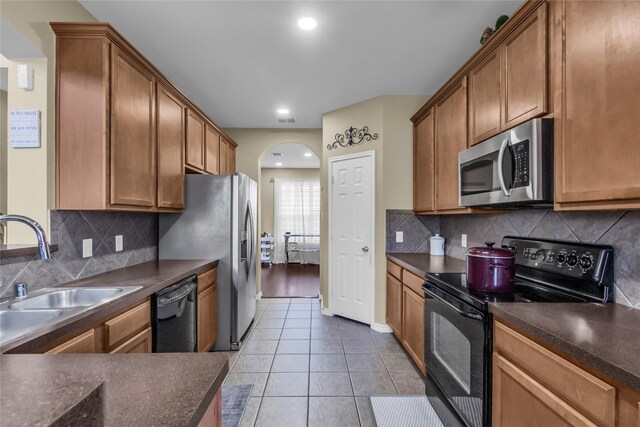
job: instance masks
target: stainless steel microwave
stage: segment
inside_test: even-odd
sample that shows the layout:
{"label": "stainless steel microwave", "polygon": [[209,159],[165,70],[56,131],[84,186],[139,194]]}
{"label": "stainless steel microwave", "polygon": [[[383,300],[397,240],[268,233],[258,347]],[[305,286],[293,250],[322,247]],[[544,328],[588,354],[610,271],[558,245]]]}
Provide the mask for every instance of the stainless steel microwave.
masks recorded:
{"label": "stainless steel microwave", "polygon": [[534,119],[482,142],[459,153],[459,202],[460,206],[486,207],[493,206],[506,208],[548,206],[553,204],[553,119]]}

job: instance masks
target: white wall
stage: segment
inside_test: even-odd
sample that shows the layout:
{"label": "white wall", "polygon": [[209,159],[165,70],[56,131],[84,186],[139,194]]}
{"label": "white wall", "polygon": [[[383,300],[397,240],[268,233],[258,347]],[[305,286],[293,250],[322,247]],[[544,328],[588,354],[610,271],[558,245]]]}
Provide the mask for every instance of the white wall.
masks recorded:
{"label": "white wall", "polygon": [[[373,285],[375,305],[373,322],[382,325],[386,323],[386,306],[385,213],[386,209],[411,209],[413,181],[412,154],[413,128],[410,118],[426,101],[429,97],[421,96],[382,96],[324,114],[323,119],[323,143],[321,183],[328,183],[328,161],[332,157],[374,150],[376,158],[375,193],[375,281]],[[325,147],[334,141],[336,133],[343,133],[351,126],[359,129],[367,125],[371,134],[378,133],[378,139],[349,147],[329,150]],[[325,238],[321,244],[321,291],[324,307],[331,310],[329,303],[328,264],[328,242]],[[323,192],[322,209],[322,228],[328,232],[328,192]]]}
{"label": "white wall", "polygon": [[[11,213],[28,215],[40,222],[49,232],[49,219],[48,210],[55,207],[55,36],[48,22],[92,22],[97,20],[76,1],[12,1],[2,0],[0,14],[10,22],[20,34],[44,55],[45,59],[18,61],[34,66],[34,91],[25,91],[16,87],[16,79],[15,62],[9,60],[9,87],[7,99],[7,109],[37,109],[41,111],[41,147],[36,149],[8,149],[7,158],[7,210]],[[32,231],[25,227],[17,224],[10,224],[9,229],[9,243],[35,243],[35,237]]]}

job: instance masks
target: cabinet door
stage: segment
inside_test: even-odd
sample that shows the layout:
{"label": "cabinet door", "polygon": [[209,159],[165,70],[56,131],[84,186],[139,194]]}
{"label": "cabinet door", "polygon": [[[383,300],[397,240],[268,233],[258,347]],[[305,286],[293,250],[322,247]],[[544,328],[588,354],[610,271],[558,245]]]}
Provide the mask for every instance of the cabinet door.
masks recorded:
{"label": "cabinet door", "polygon": [[637,140],[640,133],[640,55],[640,2],[634,1],[607,2],[603,1],[558,1],[554,2],[559,23],[555,27],[556,85],[554,105],[555,127],[555,193],[556,209],[605,209],[640,208],[640,145]]}
{"label": "cabinet door", "polygon": [[228,167],[228,155],[229,149],[228,144],[225,138],[221,137],[220,140],[220,153],[219,164],[220,174],[229,174]]}
{"label": "cabinet door", "polygon": [[118,48],[113,47],[112,73],[112,100],[111,123],[110,204],[154,207],[156,191],[155,141],[154,93],[155,89],[153,77],[148,71]]}
{"label": "cabinet door", "polygon": [[427,212],[435,210],[434,200],[434,113],[432,108],[427,115],[418,123],[414,127],[414,143],[413,148],[414,152],[413,167],[413,199],[414,211],[419,212]]}
{"label": "cabinet door", "polygon": [[438,102],[435,108],[435,202],[436,210],[441,211],[460,209],[459,201],[458,153],[467,148],[467,95],[466,78],[464,78],[442,99]]}
{"label": "cabinet door", "polygon": [[509,427],[513,426],[526,427],[551,426],[592,426],[596,425],[567,403],[540,384],[518,367],[497,353],[493,353],[493,399],[492,426],[497,427]]}
{"label": "cabinet door", "polygon": [[231,174],[236,173],[236,149],[233,145],[229,145],[228,147],[227,168],[228,173]]}
{"label": "cabinet door", "polygon": [[205,158],[205,171],[211,174],[219,174],[219,164],[220,142],[220,136],[218,132],[210,125],[206,125],[205,143],[206,147]]}
{"label": "cabinet door", "polygon": [[469,144],[473,145],[493,136],[500,132],[501,105],[500,92],[501,88],[500,57],[500,50],[496,49],[479,64],[469,73]]}
{"label": "cabinet door", "polygon": [[95,353],[95,337],[94,330],[92,329],[46,352],[46,354],[62,354]]}
{"label": "cabinet door", "polygon": [[205,123],[203,118],[193,111],[189,110],[187,117],[187,133],[186,156],[186,164],[192,167],[203,171],[205,166],[204,161],[204,141]]}
{"label": "cabinet door", "polygon": [[214,284],[198,294],[198,352],[204,352],[209,351],[215,343],[217,336],[217,285]]}
{"label": "cabinet door", "polygon": [[151,328],[147,328],[128,340],[120,346],[110,352],[111,354],[122,353],[152,353],[152,332]]}
{"label": "cabinet door", "polygon": [[547,113],[547,22],[546,3],[542,3],[536,11],[507,37],[501,46],[504,78],[503,89],[503,129],[508,129],[537,116]]}
{"label": "cabinet door", "polygon": [[424,307],[423,309],[424,298],[418,295],[407,286],[402,286],[402,342],[405,348],[421,371],[425,374],[424,351]]}
{"label": "cabinet door", "polygon": [[171,92],[162,85],[157,84],[157,132],[156,136],[157,144],[157,172],[158,176],[157,201],[157,207],[184,209],[184,157],[185,131],[185,105]]}
{"label": "cabinet door", "polygon": [[387,303],[386,312],[386,320],[388,325],[392,330],[394,334],[398,339],[402,340],[402,283],[389,274],[387,274],[386,305]]}

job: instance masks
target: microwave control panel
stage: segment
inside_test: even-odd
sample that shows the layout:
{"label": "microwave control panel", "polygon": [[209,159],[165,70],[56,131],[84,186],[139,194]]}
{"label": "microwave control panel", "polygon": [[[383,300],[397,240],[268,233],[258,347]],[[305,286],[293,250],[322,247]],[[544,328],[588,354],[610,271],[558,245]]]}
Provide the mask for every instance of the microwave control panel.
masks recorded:
{"label": "microwave control panel", "polygon": [[514,162],[514,178],[513,187],[524,187],[528,186],[530,181],[529,162],[529,140],[525,140],[514,144],[510,147],[512,151]]}

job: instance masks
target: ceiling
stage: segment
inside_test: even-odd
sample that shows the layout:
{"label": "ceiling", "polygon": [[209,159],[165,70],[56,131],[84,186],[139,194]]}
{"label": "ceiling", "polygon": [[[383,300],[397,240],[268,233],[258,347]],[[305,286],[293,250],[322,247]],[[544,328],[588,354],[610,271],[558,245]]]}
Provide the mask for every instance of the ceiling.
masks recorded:
{"label": "ceiling", "polygon": [[[261,168],[320,168],[320,161],[316,154],[306,146],[302,144],[292,143],[286,143],[277,146],[264,154],[261,163]],[[274,156],[273,153],[281,154],[281,156]]]}
{"label": "ceiling", "polygon": [[[511,15],[521,1],[343,1],[176,1],[158,0],[136,1],[82,0],[81,4],[99,20],[109,22],[166,75],[191,99],[222,127],[305,128],[321,128],[323,113],[381,95],[425,95],[434,93],[479,47],[479,38],[485,27],[493,25],[500,14]],[[312,31],[302,31],[295,23],[302,16],[313,16],[319,25]],[[278,108],[287,108],[296,119],[295,123],[277,123],[276,112]]]}

